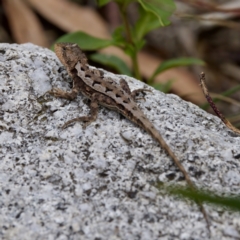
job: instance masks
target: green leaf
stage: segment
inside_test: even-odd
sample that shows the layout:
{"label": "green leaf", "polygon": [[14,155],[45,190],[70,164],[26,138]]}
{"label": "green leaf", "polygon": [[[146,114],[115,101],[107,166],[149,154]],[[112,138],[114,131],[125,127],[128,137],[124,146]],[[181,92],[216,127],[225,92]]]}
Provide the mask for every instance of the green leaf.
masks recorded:
{"label": "green leaf", "polygon": [[[240,197],[239,195],[235,197],[227,197],[217,196],[213,193],[209,191],[208,192],[204,191],[198,191],[187,188],[180,187],[168,188],[167,186],[166,190],[171,193],[169,194],[179,195],[185,198],[188,198],[194,201],[206,202],[211,203],[216,205],[220,205],[231,208],[231,209],[235,210],[240,211]],[[161,186],[158,187],[161,188]]]}
{"label": "green leaf", "polygon": [[131,72],[127,65],[126,65],[124,61],[117,57],[112,55],[108,55],[100,54],[96,53],[98,54],[92,54],[90,57],[90,59],[96,62],[100,63],[104,65],[109,66],[115,69],[120,73],[125,75],[132,76]]}
{"label": "green leaf", "polygon": [[183,66],[186,66],[195,64],[200,65],[204,65],[205,63],[205,62],[199,59],[193,58],[176,58],[178,59],[173,59],[165,61],[163,61],[160,65],[155,71],[152,76],[149,80],[149,82],[152,82],[155,77],[159,74],[171,68]]}
{"label": "green leaf", "polygon": [[56,42],[64,42],[77,43],[83,51],[84,50],[95,50],[107,47],[108,46],[113,45],[113,41],[112,40],[104,39],[97,38],[87,34],[81,31],[77,31],[79,32],[75,32],[67,34],[59,38]]}
{"label": "green leaf", "polygon": [[135,46],[137,51],[140,51],[142,49],[146,42],[144,39],[140,39],[140,40],[136,42]]}
{"label": "green leaf", "polygon": [[170,92],[172,85],[174,81],[175,80],[170,80],[165,83],[156,83],[150,84],[151,86],[155,88],[155,89],[160,91],[166,93]]}
{"label": "green leaf", "polygon": [[140,16],[135,25],[133,28],[133,34],[135,43],[136,42],[140,41],[148,32],[162,26],[160,22],[159,21],[158,17],[151,13],[149,13],[145,11],[140,7],[139,12]]}
{"label": "green leaf", "polygon": [[157,17],[162,27],[170,24],[169,18],[172,14],[176,8],[175,4],[173,0],[138,0],[142,7],[145,11],[154,15]]}
{"label": "green leaf", "polygon": [[136,51],[133,45],[132,44],[128,44],[126,43],[125,47],[124,52],[131,57],[136,53]]}
{"label": "green leaf", "polygon": [[126,39],[124,37],[124,27],[122,26],[120,26],[116,28],[112,34],[112,37],[114,44],[115,45],[119,47],[123,47],[122,48],[126,45]]}
{"label": "green leaf", "polygon": [[97,1],[99,6],[100,7],[101,7],[105,5],[112,0],[99,0]]}

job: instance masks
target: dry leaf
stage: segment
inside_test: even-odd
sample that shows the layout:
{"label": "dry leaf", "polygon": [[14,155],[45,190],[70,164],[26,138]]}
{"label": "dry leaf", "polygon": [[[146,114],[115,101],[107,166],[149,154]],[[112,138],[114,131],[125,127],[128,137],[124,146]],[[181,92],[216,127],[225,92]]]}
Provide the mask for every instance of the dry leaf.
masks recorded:
{"label": "dry leaf", "polygon": [[37,11],[43,16],[51,22],[66,32],[83,31],[87,33],[91,34],[96,37],[103,38],[108,36],[108,30],[104,21],[94,10],[88,7],[82,7],[72,2],[64,0],[27,0],[28,3]]}
{"label": "dry leaf", "polygon": [[28,6],[21,0],[3,0],[2,3],[7,16],[12,33],[14,38],[17,43],[23,43],[30,42],[40,46],[48,47],[44,32],[40,23],[36,16]]}

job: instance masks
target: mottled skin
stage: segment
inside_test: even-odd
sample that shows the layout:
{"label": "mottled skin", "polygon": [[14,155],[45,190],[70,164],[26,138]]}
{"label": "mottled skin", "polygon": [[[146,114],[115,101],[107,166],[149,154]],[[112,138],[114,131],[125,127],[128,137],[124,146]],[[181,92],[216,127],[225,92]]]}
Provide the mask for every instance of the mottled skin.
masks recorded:
{"label": "mottled skin", "polygon": [[186,171],[175,155],[155,127],[138,107],[134,100],[136,93],[143,90],[141,89],[131,92],[127,83],[124,79],[120,79],[120,85],[116,84],[112,79],[105,78],[103,72],[96,70],[90,70],[86,57],[77,44],[67,43],[59,43],[55,45],[55,50],[56,54],[69,73],[73,80],[73,85],[72,92],[65,92],[59,89],[53,89],[53,93],[55,96],[72,100],[76,97],[79,92],[83,93],[87,97],[91,100],[90,109],[90,115],[73,119],[64,124],[64,128],[70,124],[77,121],[82,121],[86,122],[85,126],[92,122],[97,118],[98,108],[99,104],[119,112],[124,116],[148,132],[153,138],[157,140],[160,144],[172,158],[181,171],[184,175],[187,182],[193,187],[193,185]]}

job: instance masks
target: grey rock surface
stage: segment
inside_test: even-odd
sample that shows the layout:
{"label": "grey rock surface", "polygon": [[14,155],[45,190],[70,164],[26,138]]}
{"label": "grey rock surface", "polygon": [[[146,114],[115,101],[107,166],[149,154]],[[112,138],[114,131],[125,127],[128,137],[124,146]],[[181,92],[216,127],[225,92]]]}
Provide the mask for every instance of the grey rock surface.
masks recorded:
{"label": "grey rock surface", "polygon": [[[207,204],[204,205],[211,221],[210,236],[204,219],[196,204],[167,194],[162,190],[158,190],[154,185],[158,181],[168,184],[186,185],[181,174],[170,158],[152,137],[116,112],[101,107],[97,120],[83,130],[81,123],[76,123],[64,130],[60,128],[68,119],[89,114],[88,100],[81,95],[74,101],[59,99],[45,93],[55,87],[70,90],[71,80],[53,52],[30,44],[18,45],[0,44],[0,195],[0,239],[89,239],[93,240],[120,239],[240,239],[240,214]],[[240,194],[240,138],[224,127],[218,118],[206,113],[193,104],[184,101],[174,95],[166,95],[151,88],[151,92],[146,92],[144,99],[138,100],[139,106],[154,124],[188,171],[192,180],[197,186],[219,193],[224,193],[233,195]],[[126,79],[132,89],[142,88],[145,84],[125,76],[120,76]],[[120,77],[106,72],[107,75],[119,81]]]}

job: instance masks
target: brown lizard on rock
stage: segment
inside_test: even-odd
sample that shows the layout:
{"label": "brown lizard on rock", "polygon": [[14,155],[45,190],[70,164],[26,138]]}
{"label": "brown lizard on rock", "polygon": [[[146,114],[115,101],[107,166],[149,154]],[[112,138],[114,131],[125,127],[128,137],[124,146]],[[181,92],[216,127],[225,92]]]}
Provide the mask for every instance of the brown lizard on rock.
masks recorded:
{"label": "brown lizard on rock", "polygon": [[[76,121],[82,121],[86,122],[85,126],[94,121],[97,117],[99,104],[119,112],[128,119],[136,124],[150,134],[164,149],[171,157],[184,176],[187,182],[191,188],[195,189],[194,185],[189,177],[187,172],[176,156],[167,144],[158,131],[139,108],[134,100],[137,92],[144,91],[144,89],[139,89],[131,92],[127,82],[123,79],[120,80],[120,85],[109,78],[105,78],[103,71],[90,69],[85,55],[78,46],[77,44],[69,43],[57,43],[55,46],[55,51],[57,56],[66,68],[73,81],[73,87],[71,92],[66,92],[59,89],[53,89],[52,94],[57,97],[65,98],[71,100],[75,99],[79,92],[83,94],[91,100],[90,109],[90,115],[72,119],[64,124],[63,128]],[[200,207],[206,219],[206,215],[203,206],[199,203]]]}

